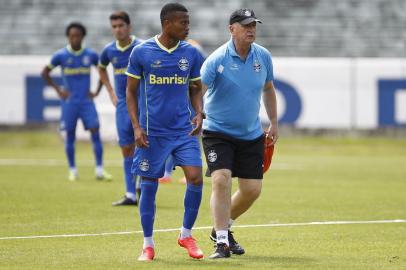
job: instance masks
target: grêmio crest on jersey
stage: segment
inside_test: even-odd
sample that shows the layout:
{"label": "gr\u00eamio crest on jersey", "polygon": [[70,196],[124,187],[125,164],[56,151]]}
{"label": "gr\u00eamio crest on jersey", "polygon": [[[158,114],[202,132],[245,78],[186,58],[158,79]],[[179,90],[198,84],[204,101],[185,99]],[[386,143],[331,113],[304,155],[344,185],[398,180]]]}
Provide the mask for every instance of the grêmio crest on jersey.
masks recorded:
{"label": "gr\u00eamio crest on jersey", "polygon": [[183,71],[187,71],[189,68],[189,64],[188,60],[184,57],[182,57],[178,62],[179,69]]}

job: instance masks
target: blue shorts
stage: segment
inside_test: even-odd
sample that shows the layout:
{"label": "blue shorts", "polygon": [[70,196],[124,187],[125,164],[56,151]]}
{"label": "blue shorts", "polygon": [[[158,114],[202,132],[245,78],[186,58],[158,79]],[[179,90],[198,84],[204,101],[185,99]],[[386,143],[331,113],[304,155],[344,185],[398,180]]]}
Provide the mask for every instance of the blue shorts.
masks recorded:
{"label": "blue shorts", "polygon": [[66,101],[61,103],[62,110],[60,128],[62,130],[71,131],[75,131],[78,119],[81,119],[85,129],[87,130],[100,127],[98,116],[95,105],[93,101],[87,100],[89,101],[75,102]]}
{"label": "blue shorts", "polygon": [[133,129],[130,117],[129,116],[126,105],[124,104],[126,106],[117,106],[116,113],[116,125],[118,136],[118,141],[120,146],[130,145],[134,143],[135,142]]}
{"label": "blue shorts", "polygon": [[202,167],[202,161],[199,141],[196,136],[191,136],[187,135],[168,137],[162,137],[148,136],[149,146],[148,148],[141,148],[137,147],[134,154],[132,169],[132,173],[137,175],[156,179],[161,177],[164,175],[165,167],[165,163],[170,154],[173,154],[174,166],[191,166]]}

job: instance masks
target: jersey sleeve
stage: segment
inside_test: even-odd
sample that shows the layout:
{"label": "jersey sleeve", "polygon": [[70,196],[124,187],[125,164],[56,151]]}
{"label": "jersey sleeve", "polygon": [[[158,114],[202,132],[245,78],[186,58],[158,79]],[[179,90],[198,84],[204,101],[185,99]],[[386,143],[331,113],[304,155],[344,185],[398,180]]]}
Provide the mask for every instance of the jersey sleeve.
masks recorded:
{"label": "jersey sleeve", "polygon": [[[216,56],[212,54],[205,60],[201,68],[201,78],[202,82],[208,86],[212,85],[214,83],[216,76],[217,71],[216,68],[217,58]],[[223,71],[224,67],[220,66],[217,68],[220,73]]]}
{"label": "jersey sleeve", "polygon": [[140,56],[140,48],[138,47],[134,47],[130,55],[129,61],[126,73],[124,73],[128,76],[138,79],[140,79],[143,71],[141,62],[142,58]]}
{"label": "jersey sleeve", "polygon": [[103,68],[105,68],[109,65],[110,61],[110,60],[108,56],[108,48],[106,48],[108,47],[104,48],[100,56],[100,61],[99,66]]}
{"label": "jersey sleeve", "polygon": [[61,65],[62,59],[62,55],[58,52],[56,52],[56,53],[52,55],[50,62],[47,66],[49,69],[52,69],[60,65]]}
{"label": "jersey sleeve", "polygon": [[267,73],[266,82],[272,81],[274,80],[273,67],[272,57],[270,52],[268,50],[267,52],[267,56],[268,62],[266,67],[267,69]]}
{"label": "jersey sleeve", "polygon": [[190,81],[194,81],[199,80],[201,79],[200,70],[204,60],[201,54],[200,54],[196,48],[194,48],[194,60],[191,68]]}
{"label": "jersey sleeve", "polygon": [[92,52],[91,57],[91,61],[92,65],[97,66],[99,61],[99,57],[97,53],[96,52]]}

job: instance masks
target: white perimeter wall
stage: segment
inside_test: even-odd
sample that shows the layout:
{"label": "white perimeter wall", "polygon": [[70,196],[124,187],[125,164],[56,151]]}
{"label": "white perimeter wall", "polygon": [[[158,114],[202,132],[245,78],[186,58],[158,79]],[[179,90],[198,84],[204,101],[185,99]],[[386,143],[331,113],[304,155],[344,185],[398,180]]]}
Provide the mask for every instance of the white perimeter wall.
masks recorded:
{"label": "white perimeter wall", "polygon": [[[274,73],[277,80],[293,89],[300,101],[301,109],[296,118],[284,123],[303,128],[348,129],[352,128],[365,129],[374,129],[380,126],[378,114],[379,110],[393,110],[396,126],[406,126],[406,88],[395,91],[393,104],[380,104],[378,97],[378,81],[383,79],[399,81],[406,80],[406,59],[370,58],[274,58]],[[24,125],[27,121],[27,91],[31,91],[25,80],[27,76],[39,76],[42,69],[49,61],[49,57],[37,56],[0,56],[0,125]],[[114,108],[110,103],[107,93],[104,89],[96,101],[101,120],[103,137],[115,138]],[[291,110],[296,110],[295,104],[278,89],[278,113],[281,118]],[[59,118],[60,112],[58,108],[48,107],[43,109],[44,121],[54,121]],[[55,99],[56,95],[51,88],[45,87],[43,93],[43,99]],[[262,108],[261,117],[266,123],[266,114]],[[92,86],[96,85],[96,76],[93,76]],[[60,70],[56,69],[52,74],[58,76]],[[83,130],[80,126],[79,136],[83,136]],[[95,68],[92,75],[96,75]]]}

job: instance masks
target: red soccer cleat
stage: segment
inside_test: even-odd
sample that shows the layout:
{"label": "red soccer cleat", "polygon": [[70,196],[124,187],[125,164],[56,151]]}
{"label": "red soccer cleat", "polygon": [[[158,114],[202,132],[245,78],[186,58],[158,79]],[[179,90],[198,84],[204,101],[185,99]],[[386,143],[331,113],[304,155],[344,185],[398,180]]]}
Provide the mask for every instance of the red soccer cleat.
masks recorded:
{"label": "red soccer cleat", "polygon": [[154,259],[155,253],[153,248],[151,247],[148,247],[144,248],[141,254],[138,258],[138,261],[152,261]]}
{"label": "red soccer cleat", "polygon": [[190,257],[197,259],[201,259],[204,257],[203,253],[200,248],[198,248],[196,244],[196,240],[191,236],[183,239],[178,238],[178,244],[182,247],[183,247],[187,250]]}

